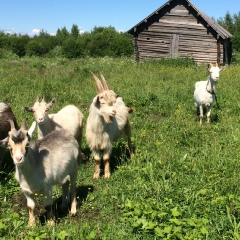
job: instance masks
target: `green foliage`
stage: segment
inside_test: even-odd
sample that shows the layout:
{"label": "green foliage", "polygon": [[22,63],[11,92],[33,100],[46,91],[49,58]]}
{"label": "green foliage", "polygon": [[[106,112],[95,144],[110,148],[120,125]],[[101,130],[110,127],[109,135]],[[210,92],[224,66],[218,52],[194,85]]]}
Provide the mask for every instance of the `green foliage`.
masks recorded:
{"label": "green foliage", "polygon": [[228,11],[225,16],[222,18],[221,16],[217,21],[217,22],[231,33],[234,37],[232,40],[233,48],[236,51],[240,51],[240,10],[238,14],[233,14],[232,17]]}
{"label": "green foliage", "polygon": [[65,27],[61,29],[57,29],[56,36],[51,36],[46,32],[43,29],[38,36],[36,34],[32,39],[28,36],[8,35],[3,32],[0,32],[0,49],[4,49],[16,54],[20,57],[26,56],[51,57],[56,57],[63,56],[70,59],[90,56],[99,57],[107,56],[112,57],[127,56],[131,56],[133,53],[132,36],[125,33],[119,33],[112,27],[95,27],[91,33],[87,33],[79,34],[79,30],[77,25],[73,23],[70,33],[68,31]]}
{"label": "green foliage", "polygon": [[72,25],[70,36],[71,35],[73,37],[77,38],[79,34],[79,29],[77,25],[75,24]]}
{"label": "green foliage", "polygon": [[[0,91],[1,101],[8,103],[16,115],[18,122],[27,117],[27,126],[31,125],[34,117],[23,110],[22,106],[31,106],[37,96],[45,94],[48,102],[54,97],[57,101],[50,113],[56,112],[68,104],[74,104],[82,110],[86,120],[90,103],[98,91],[89,71],[97,72],[102,71],[111,89],[124,98],[126,105],[133,108],[130,118],[132,129],[132,139],[135,150],[135,157],[130,160],[125,140],[119,140],[114,145],[111,161],[112,174],[110,179],[106,180],[102,177],[97,181],[93,181],[94,163],[88,146],[84,137],[82,147],[87,161],[78,168],[77,192],[78,202],[78,214],[74,219],[58,210],[58,200],[61,196],[61,188],[55,187],[53,193],[54,209],[56,213],[56,226],[50,227],[38,220],[35,228],[27,228],[28,216],[26,202],[15,179],[13,172],[6,172],[5,181],[0,183],[0,239],[172,239],[239,239],[240,223],[240,190],[239,186],[240,158],[239,146],[240,140],[239,114],[240,104],[238,90],[240,82],[240,65],[236,62],[221,73],[216,93],[220,107],[213,106],[211,124],[207,124],[205,119],[201,128],[193,102],[194,85],[196,81],[207,79],[206,66],[196,66],[191,59],[175,59],[137,63],[128,58],[81,58],[68,60],[59,56],[55,58],[34,58],[26,57],[10,59],[1,59],[0,64],[1,87]],[[42,216],[43,209],[40,207],[36,209],[37,216]],[[37,206],[41,205],[42,197],[38,196]],[[10,156],[6,155],[7,160],[11,161]],[[89,35],[85,35],[82,39],[86,39]]]}
{"label": "green foliage", "polygon": [[83,48],[80,41],[79,42],[76,38],[72,37],[67,39],[63,42],[62,51],[63,55],[68,58],[71,59],[76,58],[83,57]]}

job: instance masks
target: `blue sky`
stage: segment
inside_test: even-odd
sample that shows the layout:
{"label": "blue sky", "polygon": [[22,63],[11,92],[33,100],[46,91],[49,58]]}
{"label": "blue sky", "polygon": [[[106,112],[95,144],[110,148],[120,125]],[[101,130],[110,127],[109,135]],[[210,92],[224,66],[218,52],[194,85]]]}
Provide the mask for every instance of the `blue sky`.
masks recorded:
{"label": "blue sky", "polygon": [[[0,0],[0,7],[1,11],[0,18],[0,30],[31,35],[38,32],[41,29],[51,34],[56,33],[57,29],[66,27],[69,32],[73,24],[76,24],[81,30],[90,32],[95,27],[107,27],[112,26],[118,31],[127,31],[157,9],[167,2],[167,0]],[[220,17],[224,17],[227,11],[228,11],[232,14],[240,12],[240,0],[191,0],[192,3],[210,17],[217,19]]]}

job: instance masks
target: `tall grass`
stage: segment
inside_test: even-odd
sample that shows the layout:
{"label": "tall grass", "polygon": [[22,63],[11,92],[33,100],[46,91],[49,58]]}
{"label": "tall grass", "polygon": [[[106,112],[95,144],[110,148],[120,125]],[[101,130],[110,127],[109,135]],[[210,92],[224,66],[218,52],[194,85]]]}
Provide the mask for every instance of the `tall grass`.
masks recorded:
{"label": "tall grass", "polygon": [[[214,105],[212,112],[212,123],[207,126],[206,121],[200,128],[193,101],[194,82],[208,78],[204,66],[197,66],[189,60],[170,60],[136,63],[130,59],[92,58],[69,61],[61,58],[54,59],[24,58],[11,60],[1,60],[0,65],[0,101],[10,104],[20,123],[24,117],[28,117],[27,126],[31,124],[33,117],[24,112],[23,106],[32,105],[36,97],[45,94],[48,101],[55,97],[57,101],[51,112],[55,112],[71,102],[79,107],[87,119],[89,106],[97,91],[89,71],[95,72],[102,71],[112,89],[119,94],[134,111],[130,117],[132,128],[132,139],[136,153],[134,158],[130,160],[123,139],[116,142],[111,160],[113,173],[109,180],[100,179],[93,182],[94,163],[85,140],[83,142],[83,150],[89,161],[78,169],[78,216],[73,218],[56,210],[57,224],[53,227],[42,225],[40,220],[34,229],[27,228],[27,218],[26,201],[14,179],[13,172],[6,174],[0,190],[0,238],[5,239],[172,239],[239,239],[240,217],[240,191],[239,187],[240,173],[240,155],[239,151],[240,133],[239,107],[240,68],[238,64],[231,65],[221,74],[217,90],[219,106]],[[59,188],[54,188],[55,209],[61,193]],[[6,160],[12,162],[6,151]],[[38,209],[37,214],[41,214],[42,210]],[[41,195],[38,200],[41,202]]]}

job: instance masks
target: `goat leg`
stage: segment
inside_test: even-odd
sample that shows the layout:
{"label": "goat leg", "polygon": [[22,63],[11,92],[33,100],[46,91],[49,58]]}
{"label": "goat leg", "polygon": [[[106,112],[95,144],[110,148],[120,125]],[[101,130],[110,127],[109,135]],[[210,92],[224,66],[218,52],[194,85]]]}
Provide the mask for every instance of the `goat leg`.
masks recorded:
{"label": "goat leg", "polygon": [[110,174],[111,176],[110,171],[110,156],[109,154],[105,154],[103,157],[104,165],[104,177],[105,179],[110,178]]}
{"label": "goat leg", "polygon": [[95,171],[93,177],[93,179],[98,179],[100,176],[100,159],[101,161],[99,154],[95,154],[97,155],[94,154],[95,165]]}

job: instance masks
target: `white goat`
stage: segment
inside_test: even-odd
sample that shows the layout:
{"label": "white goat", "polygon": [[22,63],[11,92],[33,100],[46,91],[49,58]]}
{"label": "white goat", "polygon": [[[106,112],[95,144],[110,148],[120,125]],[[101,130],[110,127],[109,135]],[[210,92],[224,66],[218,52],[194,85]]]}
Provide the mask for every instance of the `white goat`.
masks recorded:
{"label": "white goat", "polygon": [[[18,127],[15,115],[13,113],[11,108],[6,104],[2,102],[0,102],[0,140],[1,140],[7,137],[10,130],[10,125],[9,120],[13,120],[16,127],[18,130]],[[4,166],[5,163],[4,162],[3,155],[4,157],[4,148],[0,148],[0,170],[2,170]],[[8,165],[7,162],[6,165]]]}
{"label": "white goat", "polygon": [[80,150],[81,151],[82,136],[83,126],[83,121],[84,117],[80,110],[76,106],[72,105],[68,105],[56,113],[54,114],[48,114],[49,109],[55,104],[55,98],[47,104],[44,96],[40,103],[37,98],[35,103],[34,103],[33,107],[24,107],[25,110],[29,112],[33,112],[36,121],[38,125],[38,139],[42,138],[52,131],[54,130],[58,130],[62,128],[67,130],[69,134],[75,137],[79,144]]}
{"label": "white goat", "polygon": [[103,149],[104,173],[104,177],[109,179],[110,175],[110,158],[112,150],[112,145],[114,141],[120,137],[123,132],[126,135],[131,156],[132,158],[134,155],[131,143],[131,132],[129,118],[129,112],[131,112],[131,109],[127,108],[122,98],[118,96],[115,92],[109,89],[106,81],[104,77],[100,71],[101,80],[102,78],[103,86],[99,79],[92,72],[92,75],[95,80],[98,90],[98,95],[94,97],[93,101],[90,107],[89,115],[87,120],[86,131],[86,139],[92,152],[95,162],[95,171],[92,179],[98,179],[100,176],[100,160],[101,162],[100,153]]}
{"label": "white goat", "polygon": [[35,121],[27,132],[26,127],[26,120],[23,120],[20,130],[16,130],[13,121],[10,121],[11,127],[8,137],[0,141],[0,144],[4,145],[8,145],[16,170],[15,175],[16,179],[19,183],[21,188],[27,199],[27,204],[29,212],[29,226],[33,226],[35,223],[34,208],[35,210],[35,201],[34,197],[36,194],[43,193],[45,197],[44,206],[47,212],[47,218],[50,224],[53,224],[52,199],[52,186],[58,184],[62,184],[62,208],[67,208],[69,196],[69,177],[70,175],[71,189],[71,215],[75,217],[77,204],[76,197],[77,162],[79,150],[78,144],[75,138],[68,134],[66,130],[53,131],[40,140],[29,142],[36,125]]}
{"label": "white goat", "polygon": [[219,73],[225,70],[225,66],[221,68],[218,67],[218,64],[215,65],[217,66],[213,66],[213,64],[210,64],[210,68],[207,68],[207,72],[209,73],[209,77],[208,80],[204,81],[199,81],[195,83],[194,100],[195,106],[196,106],[200,116],[200,125],[202,125],[202,121],[204,113],[204,108],[206,108],[207,123],[210,123],[210,116],[213,104],[216,99],[216,88],[217,82],[219,79]]}

